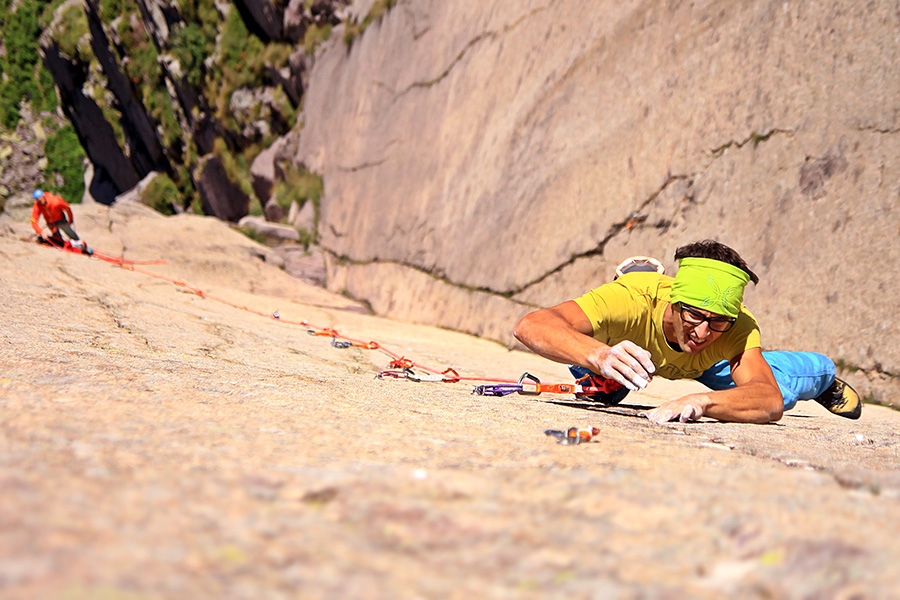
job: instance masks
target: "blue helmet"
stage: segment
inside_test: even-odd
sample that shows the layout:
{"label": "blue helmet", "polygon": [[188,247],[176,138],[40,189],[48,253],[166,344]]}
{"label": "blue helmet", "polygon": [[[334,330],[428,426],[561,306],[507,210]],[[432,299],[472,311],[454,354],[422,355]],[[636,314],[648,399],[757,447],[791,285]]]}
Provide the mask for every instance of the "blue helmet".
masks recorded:
{"label": "blue helmet", "polygon": [[39,198],[44,194],[42,190],[38,189],[36,189],[33,193],[33,197],[35,200]]}

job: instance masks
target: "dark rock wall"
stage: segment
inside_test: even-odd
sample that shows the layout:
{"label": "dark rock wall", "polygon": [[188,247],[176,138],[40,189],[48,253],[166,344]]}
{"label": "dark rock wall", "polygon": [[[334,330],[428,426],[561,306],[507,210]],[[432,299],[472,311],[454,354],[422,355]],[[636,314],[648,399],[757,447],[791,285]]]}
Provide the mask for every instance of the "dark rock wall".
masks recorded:
{"label": "dark rock wall", "polygon": [[[204,206],[222,206],[222,200],[202,197],[211,186],[199,184],[201,158],[214,152],[232,154],[231,165],[252,161],[246,154],[289,130],[303,97],[304,83],[313,62],[301,46],[295,49],[289,60],[267,66],[251,85],[232,76],[231,88],[213,79],[235,65],[219,64],[229,48],[203,49],[207,54],[199,67],[202,81],[189,80],[174,44],[182,43],[177,34],[192,26],[193,44],[203,44],[196,39],[200,2],[181,10],[177,4],[158,0],[138,0],[122,3],[119,23],[104,23],[101,19],[103,0],[88,0],[85,6],[92,57],[63,57],[50,36],[44,36],[44,58],[59,86],[63,107],[76,129],[95,168],[92,188],[102,203],[133,187],[146,174],[156,171],[171,176],[185,193],[185,206],[194,193]],[[250,36],[264,44],[287,44],[301,40],[309,27],[338,24],[337,12],[347,4],[345,0],[319,1],[310,6],[295,3],[288,11],[283,3],[264,0],[241,0],[205,6],[200,26],[207,28],[215,14],[220,30],[231,11],[238,11]],[[145,64],[150,54],[158,57],[153,74],[126,70],[125,63]],[[229,216],[246,209],[252,197],[247,195],[223,213]],[[105,97],[95,100],[84,96],[78,86],[87,83]],[[128,44],[149,44],[154,49],[132,47]],[[200,48],[195,45],[189,52],[195,59]],[[115,129],[125,138],[116,142]],[[116,119],[115,127],[103,119]],[[119,35],[123,26],[129,35]],[[290,33],[286,33],[286,22],[290,22]],[[286,56],[281,48],[275,55]],[[81,59],[97,64],[81,64]]]}
{"label": "dark rock wall", "polygon": [[63,112],[73,125],[89,158],[95,166],[95,178],[90,191],[98,202],[111,203],[117,193],[131,188],[140,180],[140,176],[131,160],[125,156],[112,127],[106,120],[102,110],[93,99],[84,95],[83,86],[88,76],[87,65],[75,62],[62,55],[54,43],[43,46],[45,64],[53,76],[59,92]]}
{"label": "dark rock wall", "polygon": [[[170,168],[157,132],[144,106],[138,101],[126,76],[122,71],[117,58],[111,50],[111,46],[105,32],[95,3],[87,1],[87,14],[91,37],[91,45],[106,78],[107,88],[115,97],[117,107],[121,115],[120,122],[124,131],[129,152],[129,158],[140,178],[152,171],[169,171]],[[132,187],[137,182],[131,182],[124,189]]]}
{"label": "dark rock wall", "polygon": [[238,185],[230,180],[220,158],[214,155],[209,155],[203,159],[198,170],[198,188],[201,194],[204,212],[224,220],[236,223],[242,217],[248,215],[248,198]]}
{"label": "dark rock wall", "polygon": [[267,0],[235,0],[234,4],[241,13],[251,32],[265,41],[279,40],[283,39],[284,7]]}

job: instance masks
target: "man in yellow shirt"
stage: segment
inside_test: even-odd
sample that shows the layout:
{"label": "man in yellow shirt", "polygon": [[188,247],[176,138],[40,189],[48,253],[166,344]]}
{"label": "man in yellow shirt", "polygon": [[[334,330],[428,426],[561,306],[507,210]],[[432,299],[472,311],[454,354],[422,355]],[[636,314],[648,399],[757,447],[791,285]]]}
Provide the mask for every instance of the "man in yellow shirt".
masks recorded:
{"label": "man in yellow shirt", "polygon": [[834,363],[822,354],[803,352],[762,352],[758,322],[742,303],[744,286],[759,280],[736,251],[718,242],[706,240],[678,248],[674,257],[681,263],[674,279],[657,272],[629,272],[579,298],[525,315],[516,326],[515,335],[522,343],[540,355],[559,362],[570,363],[573,374],[606,380],[606,389],[621,387],[595,398],[601,402],[616,403],[630,391],[646,388],[654,374],[669,379],[697,379],[713,389],[667,401],[646,414],[652,422],[696,420],[703,416],[725,421],[764,423],[781,419],[784,410],[792,408],[799,399],[815,399],[841,417],[858,418],[862,407],[857,394],[850,386],[835,377]]}

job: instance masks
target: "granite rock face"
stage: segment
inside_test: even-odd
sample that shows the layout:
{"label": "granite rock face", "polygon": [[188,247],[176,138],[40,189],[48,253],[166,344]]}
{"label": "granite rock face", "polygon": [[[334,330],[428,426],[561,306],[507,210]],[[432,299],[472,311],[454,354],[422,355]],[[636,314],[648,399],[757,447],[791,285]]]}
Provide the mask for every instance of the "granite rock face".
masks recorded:
{"label": "granite rock face", "polygon": [[318,236],[329,255],[329,286],[369,302],[380,314],[453,327],[513,344],[511,330],[518,315],[573,297],[609,279],[615,264],[633,253],[659,256],[673,273],[675,247],[700,238],[713,237],[738,249],[763,279],[746,300],[762,323],[765,347],[822,351],[847,368],[850,382],[886,403],[900,391],[892,374],[900,373],[900,332],[892,326],[895,297],[892,269],[860,266],[898,264],[900,220],[900,49],[895,42],[900,16],[889,3],[818,2],[618,3],[400,0],[383,19],[369,27],[350,49],[337,38],[317,59],[304,102],[304,126],[296,159],[325,178]]}
{"label": "granite rock face", "polygon": [[[473,396],[473,381],[434,383],[375,377],[393,361],[386,348],[436,370],[452,368],[464,377],[516,377],[525,370],[547,382],[572,381],[564,366],[460,333],[372,316],[350,299],[304,283],[276,268],[270,251],[214,218],[185,214],[165,217],[133,202],[73,206],[78,231],[98,251],[132,260],[167,260],[132,270],[21,240],[30,232],[28,203],[0,216],[0,301],[3,306],[0,449],[3,519],[0,535],[0,578],[3,600],[79,598],[474,598],[490,600],[554,598],[656,598],[893,599],[900,546],[893,524],[900,521],[900,412],[868,405],[859,421],[839,419],[814,402],[802,402],[775,426],[700,421],[659,426],[640,416],[647,407],[701,388],[696,382],[658,380],[609,408],[561,394]],[[589,444],[561,445],[543,432],[571,427],[599,429]],[[309,335],[310,323],[381,347],[340,347],[331,336]],[[297,258],[312,275],[318,262],[313,254]]]}

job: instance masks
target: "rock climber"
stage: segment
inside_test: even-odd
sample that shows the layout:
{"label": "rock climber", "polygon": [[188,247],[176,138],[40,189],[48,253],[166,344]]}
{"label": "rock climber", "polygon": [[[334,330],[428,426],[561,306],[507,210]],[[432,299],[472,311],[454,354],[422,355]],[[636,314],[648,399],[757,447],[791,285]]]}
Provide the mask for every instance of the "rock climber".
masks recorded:
{"label": "rock climber", "polygon": [[[71,246],[88,255],[92,254],[92,250],[83,242],[73,228],[74,220],[70,205],[61,197],[38,189],[33,192],[34,204],[32,209],[31,222],[33,229],[38,235],[38,241],[59,247],[64,247],[65,241],[60,232],[65,233]],[[50,229],[50,236],[44,236],[43,229],[39,223],[42,216],[46,227]]]}
{"label": "rock climber", "polygon": [[545,358],[567,364],[578,380],[589,379],[588,385],[610,390],[594,394],[591,399],[608,404],[617,404],[628,392],[645,388],[654,375],[669,379],[696,379],[711,389],[664,402],[645,414],[652,422],[661,423],[676,420],[684,422],[706,417],[724,421],[762,423],[776,421],[799,400],[814,399],[836,415],[858,420],[862,404],[856,390],[837,377],[834,363],[824,355],[812,352],[762,351],[759,324],[742,302],[745,285],[759,280],[736,251],[716,241],[702,240],[678,248],[674,255],[680,266],[674,278],[665,275],[663,267],[657,260],[639,256],[620,265],[615,279],[575,299],[527,314],[516,325],[514,335],[524,345]]}

